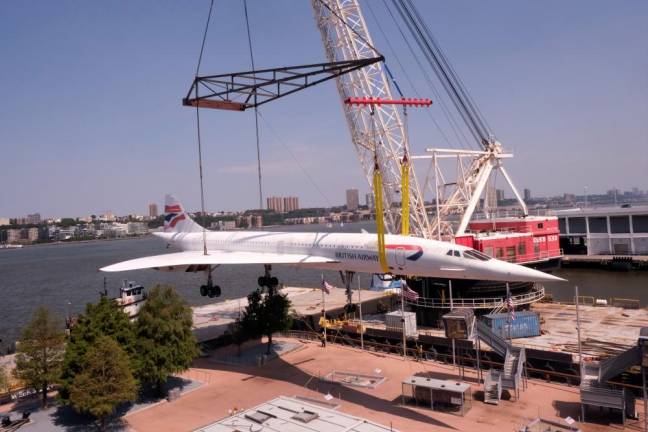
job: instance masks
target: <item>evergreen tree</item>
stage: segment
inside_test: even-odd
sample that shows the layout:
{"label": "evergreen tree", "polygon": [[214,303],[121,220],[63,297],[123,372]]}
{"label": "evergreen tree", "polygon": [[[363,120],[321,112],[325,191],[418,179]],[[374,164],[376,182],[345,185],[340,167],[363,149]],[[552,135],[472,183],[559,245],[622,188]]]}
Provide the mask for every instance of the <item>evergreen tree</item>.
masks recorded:
{"label": "evergreen tree", "polygon": [[75,410],[84,413],[88,413],[99,420],[101,430],[105,430],[107,417],[113,414],[120,404],[135,401],[137,394],[137,385],[131,370],[129,357],[113,338],[106,336],[99,336],[89,348],[86,353],[81,371],[75,375],[70,394],[70,401]]}
{"label": "evergreen tree", "polygon": [[42,392],[42,405],[47,406],[47,388],[59,379],[65,348],[65,335],[61,321],[57,319],[44,307],[39,307],[35,312],[31,321],[23,330],[17,346],[16,368],[14,372],[17,378],[21,380],[28,386]]}
{"label": "evergreen tree", "polygon": [[263,298],[261,289],[257,289],[247,296],[248,303],[243,312],[240,323],[243,332],[251,338],[260,338],[263,334],[261,326],[261,323],[263,315]]}
{"label": "evergreen tree", "polygon": [[6,368],[2,365],[0,365],[0,394],[3,393],[7,392],[9,388],[9,380],[7,375]]}
{"label": "evergreen tree", "polygon": [[169,375],[189,368],[193,360],[198,354],[197,343],[192,331],[192,312],[184,300],[175,291],[172,286],[158,285],[152,288],[146,303],[141,309],[135,326],[136,332],[136,346],[138,361],[137,377],[144,383],[154,385],[160,394]]}
{"label": "evergreen tree", "polygon": [[82,370],[85,356],[89,348],[102,336],[107,336],[111,338],[128,354],[131,368],[135,369],[136,365],[134,328],[128,316],[117,303],[103,296],[97,304],[87,304],[85,314],[80,315],[76,324],[72,327],[68,344],[65,355],[61,380],[62,387],[59,393],[61,398],[65,401],[69,400],[71,388],[76,375]]}
{"label": "evergreen tree", "polygon": [[264,335],[268,337],[267,354],[269,354],[272,346],[272,335],[276,332],[288,330],[292,325],[292,317],[290,313],[291,304],[286,295],[283,295],[272,290],[267,295],[263,296],[260,288],[248,295],[248,305],[245,309],[241,321],[241,325],[246,335],[250,337],[260,337]]}
{"label": "evergreen tree", "polygon": [[291,303],[287,296],[279,293],[273,290],[264,299],[262,311],[263,311],[261,324],[262,328],[262,333],[268,338],[267,347],[267,354],[269,354],[272,346],[272,337],[273,333],[278,332],[285,331],[291,328],[293,320],[290,311]]}

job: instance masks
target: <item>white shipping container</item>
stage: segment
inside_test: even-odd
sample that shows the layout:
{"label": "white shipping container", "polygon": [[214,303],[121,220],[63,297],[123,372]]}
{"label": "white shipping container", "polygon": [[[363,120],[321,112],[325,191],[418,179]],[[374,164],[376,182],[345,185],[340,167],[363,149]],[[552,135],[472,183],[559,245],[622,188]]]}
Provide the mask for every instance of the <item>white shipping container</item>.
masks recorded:
{"label": "white shipping container", "polygon": [[395,311],[389,313],[385,315],[386,329],[389,331],[393,331],[402,333],[402,323],[401,319],[404,315],[405,332],[407,337],[417,337],[417,329],[416,314],[413,312],[404,312],[403,316],[400,311]]}

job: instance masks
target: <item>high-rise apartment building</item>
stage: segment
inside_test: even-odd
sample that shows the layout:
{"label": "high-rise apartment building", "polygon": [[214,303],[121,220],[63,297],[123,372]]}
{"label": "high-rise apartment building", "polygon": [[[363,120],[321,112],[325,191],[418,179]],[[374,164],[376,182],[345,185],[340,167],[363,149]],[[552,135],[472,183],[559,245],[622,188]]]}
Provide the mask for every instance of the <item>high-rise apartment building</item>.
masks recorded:
{"label": "high-rise apartment building", "polygon": [[374,197],[373,193],[368,193],[366,194],[365,195],[365,204],[369,210],[373,210],[375,205],[374,201]]}
{"label": "high-rise apartment building", "polygon": [[149,207],[149,217],[152,219],[154,219],[158,217],[158,209],[157,204],[153,203],[150,203],[148,207]]}
{"label": "high-rise apartment building", "polygon": [[354,211],[358,209],[359,205],[359,194],[358,189],[349,189],[347,190],[346,191],[346,207],[348,211]]}
{"label": "high-rise apartment building", "polygon": [[284,202],[283,198],[279,197],[267,197],[266,202],[267,200],[267,208],[268,210],[272,210],[276,212],[284,212]]}
{"label": "high-rise apartment building", "polygon": [[283,199],[284,211],[288,212],[298,210],[299,206],[298,197],[284,197]]}
{"label": "high-rise apartment building", "polygon": [[526,188],[524,190],[524,201],[528,201],[531,200],[531,193],[530,189]]}
{"label": "high-rise apartment building", "polygon": [[299,201],[298,197],[276,197],[267,197],[267,209],[282,213],[287,212],[294,211],[299,209]]}

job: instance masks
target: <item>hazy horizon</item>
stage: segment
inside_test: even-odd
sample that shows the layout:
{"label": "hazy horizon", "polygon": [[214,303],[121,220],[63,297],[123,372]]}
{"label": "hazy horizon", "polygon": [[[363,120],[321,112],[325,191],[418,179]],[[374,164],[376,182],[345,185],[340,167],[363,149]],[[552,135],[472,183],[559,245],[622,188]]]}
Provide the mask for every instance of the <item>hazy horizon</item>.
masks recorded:
{"label": "hazy horizon", "polygon": [[[18,217],[37,212],[46,217],[77,217],[111,211],[116,214],[147,214],[150,201],[161,205],[165,193],[174,192],[191,212],[200,208],[197,162],[195,111],[180,105],[194,76],[209,0],[191,3],[177,2],[5,2],[0,4],[0,55],[6,60],[0,70],[0,144],[2,151],[0,217]],[[534,197],[567,194],[604,193],[608,188],[648,190],[648,25],[648,3],[641,1],[516,2],[512,0],[481,3],[466,1],[447,2],[415,2],[501,143],[516,154],[505,165],[519,189],[530,188]],[[359,188],[362,201],[369,188],[357,160],[333,81],[263,106],[260,123],[264,197],[271,196],[298,196],[303,207],[342,205],[346,188]],[[258,208],[253,112],[201,111],[205,176],[206,208],[211,211]],[[326,61],[309,2],[249,0],[248,4],[256,66],[262,68]],[[201,71],[202,75],[251,69],[241,2],[216,2]],[[387,19],[382,2],[362,2],[366,22],[377,46],[407,95],[433,97],[392,22]],[[461,142],[445,142],[426,114],[414,112],[409,119],[413,152],[422,153],[426,147],[460,146]],[[433,118],[444,123],[438,102],[429,109]],[[306,170],[326,196],[322,196],[301,171]],[[396,56],[382,34],[388,34]]]}

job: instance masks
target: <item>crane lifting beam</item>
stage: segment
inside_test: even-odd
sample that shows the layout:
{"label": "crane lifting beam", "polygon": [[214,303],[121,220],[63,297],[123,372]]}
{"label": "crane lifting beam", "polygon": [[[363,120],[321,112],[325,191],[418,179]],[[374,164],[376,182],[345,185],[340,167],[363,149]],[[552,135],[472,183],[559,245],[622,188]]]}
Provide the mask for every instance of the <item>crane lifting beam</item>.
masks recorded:
{"label": "crane lifting beam", "polygon": [[428,107],[432,105],[432,100],[425,98],[412,98],[390,99],[367,97],[350,97],[345,99],[344,103],[350,105],[358,105],[362,106],[369,105],[399,105],[413,107]]}
{"label": "crane lifting beam", "polygon": [[195,78],[186,96],[181,103],[185,106],[241,111],[258,106],[287,95],[376,63],[384,61],[383,56],[369,58],[275,68],[207,76],[199,76]]}

